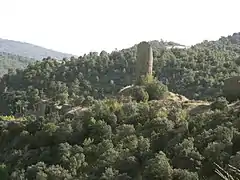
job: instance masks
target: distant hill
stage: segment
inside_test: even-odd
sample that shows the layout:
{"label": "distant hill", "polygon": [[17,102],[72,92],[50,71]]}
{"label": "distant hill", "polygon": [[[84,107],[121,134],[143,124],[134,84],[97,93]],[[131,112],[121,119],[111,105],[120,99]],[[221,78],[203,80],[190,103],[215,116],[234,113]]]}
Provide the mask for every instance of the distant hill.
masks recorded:
{"label": "distant hill", "polygon": [[28,43],[10,40],[0,38],[0,52],[9,53],[9,54],[13,54],[29,58],[32,58],[37,60],[41,60],[49,56],[53,58],[59,59],[63,59],[64,57],[68,57],[66,58],[73,56],[70,54],[64,53],[52,50],[42,47]]}

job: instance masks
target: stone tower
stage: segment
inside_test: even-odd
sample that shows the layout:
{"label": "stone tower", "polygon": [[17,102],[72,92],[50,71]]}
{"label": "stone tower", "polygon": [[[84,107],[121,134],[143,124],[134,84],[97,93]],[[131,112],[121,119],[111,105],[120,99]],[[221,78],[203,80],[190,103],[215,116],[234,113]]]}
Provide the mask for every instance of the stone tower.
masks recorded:
{"label": "stone tower", "polygon": [[240,76],[234,76],[229,78],[224,81],[223,91],[223,95],[225,96],[227,100],[231,102],[240,99]]}
{"label": "stone tower", "polygon": [[45,116],[45,113],[47,104],[47,100],[40,100],[40,101],[37,105],[36,115],[37,117],[44,116]]}
{"label": "stone tower", "polygon": [[141,76],[152,75],[153,61],[153,54],[151,45],[147,42],[143,41],[144,42],[139,43],[137,47],[137,56],[136,71],[136,75],[138,81],[141,77]]}

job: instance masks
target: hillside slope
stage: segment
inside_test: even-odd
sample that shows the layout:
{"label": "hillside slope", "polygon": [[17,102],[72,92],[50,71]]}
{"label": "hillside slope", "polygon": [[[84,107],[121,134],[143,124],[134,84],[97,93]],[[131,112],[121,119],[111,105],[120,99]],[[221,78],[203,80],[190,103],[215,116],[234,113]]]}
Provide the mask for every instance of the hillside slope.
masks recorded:
{"label": "hillside slope", "polygon": [[59,59],[63,59],[65,57],[71,57],[72,55],[70,54],[59,52],[45,48],[28,43],[10,40],[0,38],[0,52],[3,52],[18,55],[24,57],[31,58],[39,60],[43,60],[41,59],[46,58],[49,56],[53,58]]}
{"label": "hillside slope", "polygon": [[22,69],[27,67],[27,65],[36,61],[35,59],[24,57],[17,55],[10,54],[8,53],[0,52],[0,77],[8,72],[8,69],[14,69],[12,70],[18,69]]}
{"label": "hillside slope", "polygon": [[[111,53],[103,51],[100,54],[92,52],[86,55],[61,63],[53,59],[49,59],[40,63],[38,62],[18,73],[10,75],[3,78],[0,85],[0,91],[4,90],[6,86],[14,92],[20,90],[24,92],[28,91],[28,86],[42,91],[42,95],[49,98],[58,92],[63,95],[56,98],[59,101],[64,101],[71,102],[77,98],[81,98],[89,96],[96,98],[101,98],[112,95],[120,90],[124,86],[133,84],[135,77],[136,53],[136,46]],[[154,43],[155,47],[153,48],[154,60],[154,64],[153,68],[155,77],[167,85],[170,91],[183,95],[190,99],[213,100],[222,94],[223,82],[226,78],[240,74],[240,65],[239,61],[240,53],[240,45],[232,43],[228,38],[221,38],[217,41],[206,41],[186,49],[169,49],[165,48],[159,43]],[[15,83],[15,79],[19,82]],[[156,46],[160,46],[158,49]]]}
{"label": "hillside slope", "polygon": [[[71,116],[64,116],[60,113],[54,112],[38,119],[32,116],[14,121],[14,117],[0,117],[1,140],[0,145],[0,176],[3,180],[29,179],[79,179],[104,180],[139,179],[146,180],[150,179],[175,180],[202,180],[206,179],[213,180],[219,179],[214,172],[214,162],[223,165],[229,164],[239,167],[239,156],[240,150],[239,146],[240,134],[238,118],[239,114],[235,106],[227,106],[225,102],[217,101],[213,104],[196,101],[187,102],[186,98],[171,93],[170,99],[156,100],[144,102],[127,101],[123,102],[115,99],[97,100],[86,106],[81,108]],[[188,113],[201,104],[207,106],[203,110],[192,113]]]}

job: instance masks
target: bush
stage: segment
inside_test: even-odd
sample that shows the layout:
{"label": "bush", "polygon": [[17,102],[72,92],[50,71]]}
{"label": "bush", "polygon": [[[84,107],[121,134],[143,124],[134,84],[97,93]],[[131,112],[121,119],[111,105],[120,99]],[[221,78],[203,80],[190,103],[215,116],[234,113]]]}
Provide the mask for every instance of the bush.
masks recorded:
{"label": "bush", "polygon": [[135,83],[138,85],[143,85],[144,86],[154,82],[155,81],[156,81],[152,75],[147,75],[145,76],[141,76],[141,77],[138,82]]}
{"label": "bush", "polygon": [[167,86],[166,86],[160,82],[158,81],[154,81],[146,85],[146,90],[149,96],[149,100],[157,100],[162,99],[166,96],[167,90],[168,92]]}
{"label": "bush", "polygon": [[223,109],[227,108],[228,104],[228,101],[225,99],[227,98],[221,97],[217,98],[211,105],[211,109],[214,110],[218,109],[219,110],[225,110]]}
{"label": "bush", "polygon": [[138,101],[136,102],[142,102],[140,101],[144,102],[147,102],[149,98],[149,96],[147,92],[145,91],[143,87],[139,86],[134,86],[136,87],[132,88],[132,92],[131,94],[134,100]]}
{"label": "bush", "polygon": [[86,106],[90,106],[94,104],[95,100],[92,96],[87,96],[85,100],[83,101],[83,105]]}
{"label": "bush", "polygon": [[168,90],[167,86],[163,84],[152,76],[153,75],[149,75],[145,76],[142,76],[139,81],[137,85],[145,87],[145,89],[149,96],[149,100],[156,100],[163,99],[168,91]]}

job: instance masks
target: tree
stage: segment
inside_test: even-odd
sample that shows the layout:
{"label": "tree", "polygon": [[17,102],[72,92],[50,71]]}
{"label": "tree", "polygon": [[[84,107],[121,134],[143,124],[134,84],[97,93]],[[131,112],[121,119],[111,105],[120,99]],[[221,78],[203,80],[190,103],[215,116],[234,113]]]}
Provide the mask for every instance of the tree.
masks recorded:
{"label": "tree", "polygon": [[143,175],[145,179],[161,180],[170,179],[172,178],[173,170],[169,163],[169,160],[164,153],[160,151],[160,152],[155,155],[154,158],[148,160],[146,167],[144,171]]}

